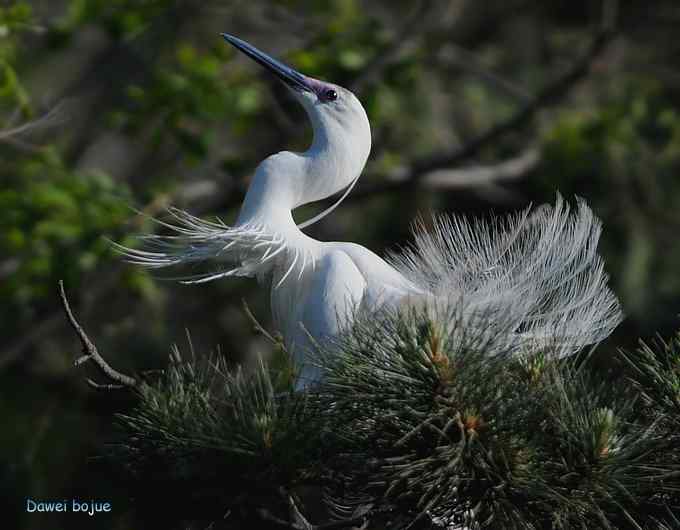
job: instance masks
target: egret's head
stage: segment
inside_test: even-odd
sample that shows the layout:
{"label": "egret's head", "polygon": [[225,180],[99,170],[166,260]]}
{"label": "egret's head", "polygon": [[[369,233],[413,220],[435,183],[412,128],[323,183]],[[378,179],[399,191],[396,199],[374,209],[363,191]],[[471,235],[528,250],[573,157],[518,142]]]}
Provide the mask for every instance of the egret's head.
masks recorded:
{"label": "egret's head", "polygon": [[364,108],[353,93],[340,86],[306,76],[273,58],[244,41],[228,34],[222,34],[226,41],[276,75],[293,93],[306,110],[313,124],[316,134],[343,138],[341,140],[355,145],[358,152],[354,154],[356,158],[364,158],[361,162],[362,168],[368,155],[371,141],[370,126]]}

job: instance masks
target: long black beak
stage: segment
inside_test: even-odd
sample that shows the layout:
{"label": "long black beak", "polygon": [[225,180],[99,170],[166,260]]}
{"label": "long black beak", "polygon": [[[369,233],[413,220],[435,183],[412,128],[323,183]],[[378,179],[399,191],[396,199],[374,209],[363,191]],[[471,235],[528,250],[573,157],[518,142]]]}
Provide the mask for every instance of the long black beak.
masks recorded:
{"label": "long black beak", "polygon": [[272,72],[291,88],[300,91],[313,91],[307,77],[284,64],[259,50],[253,46],[242,40],[226,33],[221,33],[224,39],[246,55]]}

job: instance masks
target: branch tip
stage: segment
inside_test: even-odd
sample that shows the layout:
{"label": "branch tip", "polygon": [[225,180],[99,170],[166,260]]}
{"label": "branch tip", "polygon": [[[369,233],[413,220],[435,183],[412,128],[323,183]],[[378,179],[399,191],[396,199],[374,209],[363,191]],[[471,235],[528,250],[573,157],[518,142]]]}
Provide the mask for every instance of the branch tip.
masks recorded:
{"label": "branch tip", "polygon": [[88,361],[92,361],[100,372],[113,383],[105,384],[98,383],[88,377],[86,380],[89,386],[98,390],[109,390],[127,388],[134,388],[138,385],[138,381],[134,378],[117,371],[109,365],[99,353],[95,345],[89,338],[74,316],[66,295],[64,287],[63,280],[59,280],[58,284],[61,303],[69,323],[80,339],[83,351],[83,355],[77,358],[74,362],[74,366],[79,366]]}

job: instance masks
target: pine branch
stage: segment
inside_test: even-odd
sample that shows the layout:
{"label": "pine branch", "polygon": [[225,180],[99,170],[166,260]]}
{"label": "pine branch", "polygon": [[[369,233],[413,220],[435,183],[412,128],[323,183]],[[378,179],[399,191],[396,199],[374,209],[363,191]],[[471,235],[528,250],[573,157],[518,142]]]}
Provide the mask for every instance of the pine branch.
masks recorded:
{"label": "pine branch", "polygon": [[394,529],[429,520],[475,528],[622,528],[644,526],[654,517],[667,521],[666,505],[677,509],[679,485],[678,442],[668,442],[669,433],[654,415],[639,417],[626,382],[615,384],[592,373],[588,365],[558,360],[549,343],[535,348],[528,343],[515,351],[504,339],[509,331],[498,327],[496,318],[486,322],[465,316],[465,309],[429,313],[408,312],[361,320],[349,334],[318,353],[327,379],[321,391],[322,410],[328,411],[328,426],[339,426],[335,432],[338,457],[329,463],[335,474],[330,477],[336,510],[346,512],[356,505],[375,503],[398,515],[383,524]]}
{"label": "pine branch", "polygon": [[[182,358],[175,347],[170,364],[153,383],[139,385],[140,402],[130,414],[118,416],[123,435],[107,455],[129,476],[131,491],[147,505],[148,492],[163,486],[166,505],[200,507],[200,520],[230,512],[229,528],[263,526],[295,530],[444,528],[546,530],[637,528],[674,528],[680,506],[680,458],[677,411],[680,337],[625,355],[630,368],[627,377],[613,380],[593,372],[589,359],[559,359],[560,341],[516,342],[510,319],[475,311],[461,302],[440,307],[416,306],[358,316],[354,327],[337,338],[317,342],[317,362],[326,377],[313,393],[277,393],[272,382],[277,375],[261,361],[252,372],[230,365],[220,356]],[[323,491],[330,510],[325,521],[311,524],[309,515],[318,499],[313,491]]]}

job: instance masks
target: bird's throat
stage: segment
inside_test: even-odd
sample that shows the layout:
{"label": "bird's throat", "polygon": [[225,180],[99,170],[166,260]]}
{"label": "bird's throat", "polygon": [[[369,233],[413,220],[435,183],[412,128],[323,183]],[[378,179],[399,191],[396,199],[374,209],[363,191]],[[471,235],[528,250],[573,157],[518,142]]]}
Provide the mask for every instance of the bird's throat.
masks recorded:
{"label": "bird's throat", "polygon": [[314,132],[313,142],[309,149],[303,153],[284,151],[268,157],[257,168],[250,185],[239,216],[239,223],[254,222],[279,222],[283,218],[292,218],[290,212],[300,206],[322,200],[344,190],[356,180],[363,169],[370,151],[370,132],[367,128],[356,131],[345,124],[331,120],[324,120],[310,114]]}

